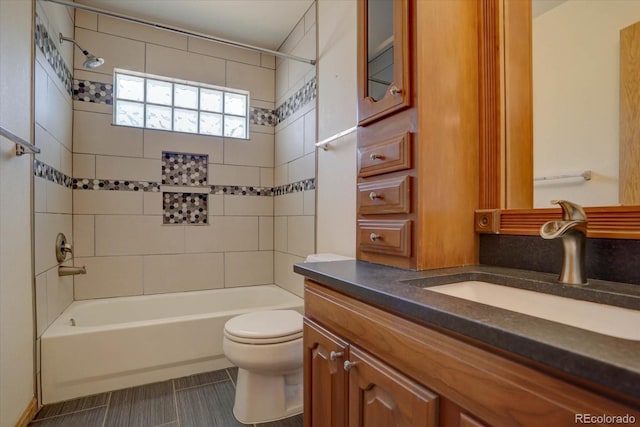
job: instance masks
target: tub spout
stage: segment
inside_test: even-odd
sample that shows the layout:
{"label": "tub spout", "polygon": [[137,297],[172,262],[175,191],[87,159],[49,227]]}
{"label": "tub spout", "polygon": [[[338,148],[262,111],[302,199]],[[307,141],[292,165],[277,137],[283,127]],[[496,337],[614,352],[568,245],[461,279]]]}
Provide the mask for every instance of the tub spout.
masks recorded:
{"label": "tub spout", "polygon": [[558,280],[562,283],[577,285],[587,283],[585,272],[585,252],[587,221],[587,216],[581,206],[564,200],[552,201],[552,202],[560,205],[563,210],[563,221],[550,221],[542,225],[540,229],[540,236],[545,239],[550,239],[561,238],[563,246],[562,266],[560,275]]}
{"label": "tub spout", "polygon": [[79,267],[65,266],[59,266],[58,269],[58,275],[61,276],[65,276],[82,274],[86,274],[86,266]]}

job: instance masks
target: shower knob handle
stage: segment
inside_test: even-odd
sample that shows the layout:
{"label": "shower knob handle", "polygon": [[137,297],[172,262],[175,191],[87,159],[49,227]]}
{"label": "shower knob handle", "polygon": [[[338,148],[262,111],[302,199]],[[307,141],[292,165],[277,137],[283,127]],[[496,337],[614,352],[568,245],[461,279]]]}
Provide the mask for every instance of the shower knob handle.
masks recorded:
{"label": "shower knob handle", "polygon": [[55,251],[56,260],[60,263],[66,260],[67,254],[72,254],[73,250],[72,245],[68,241],[66,237],[63,233],[57,233],[59,234],[56,236]]}

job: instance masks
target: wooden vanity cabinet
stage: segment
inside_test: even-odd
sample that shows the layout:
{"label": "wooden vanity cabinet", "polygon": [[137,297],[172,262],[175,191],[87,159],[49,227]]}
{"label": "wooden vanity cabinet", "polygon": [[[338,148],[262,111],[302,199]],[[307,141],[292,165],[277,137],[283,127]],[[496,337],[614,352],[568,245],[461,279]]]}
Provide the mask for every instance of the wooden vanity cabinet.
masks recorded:
{"label": "wooden vanity cabinet", "polygon": [[347,426],[347,412],[348,380],[347,373],[343,368],[343,362],[349,358],[348,343],[305,318],[303,330],[304,354],[304,427],[332,427]]}
{"label": "wooden vanity cabinet", "polygon": [[478,199],[478,0],[440,1],[402,0],[384,1],[358,1],[358,116],[357,143],[358,179],[356,257],[361,260],[403,268],[420,270],[478,263],[478,246],[473,219]]}
{"label": "wooden vanity cabinet", "polygon": [[[576,414],[631,415],[640,420],[637,403],[626,403],[614,394],[572,378],[541,369],[534,363],[488,346],[417,323],[354,299],[307,279],[305,285],[304,359],[305,401],[304,427],[440,426],[447,427],[514,426],[572,426],[576,424]],[[344,370],[344,361],[354,364],[348,372]]]}
{"label": "wooden vanity cabinet", "polygon": [[437,427],[437,396],[424,387],[400,373],[364,351],[344,341],[308,319],[305,319],[304,327],[305,391],[305,427],[386,427],[394,425],[410,427]]}

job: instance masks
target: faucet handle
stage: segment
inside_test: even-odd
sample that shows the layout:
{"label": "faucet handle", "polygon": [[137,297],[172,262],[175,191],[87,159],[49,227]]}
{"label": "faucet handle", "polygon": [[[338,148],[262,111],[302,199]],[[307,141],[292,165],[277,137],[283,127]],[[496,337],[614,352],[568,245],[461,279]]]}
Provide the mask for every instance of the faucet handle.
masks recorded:
{"label": "faucet handle", "polygon": [[582,206],[572,202],[564,200],[552,200],[551,203],[560,205],[563,211],[563,219],[569,221],[587,221],[587,216]]}

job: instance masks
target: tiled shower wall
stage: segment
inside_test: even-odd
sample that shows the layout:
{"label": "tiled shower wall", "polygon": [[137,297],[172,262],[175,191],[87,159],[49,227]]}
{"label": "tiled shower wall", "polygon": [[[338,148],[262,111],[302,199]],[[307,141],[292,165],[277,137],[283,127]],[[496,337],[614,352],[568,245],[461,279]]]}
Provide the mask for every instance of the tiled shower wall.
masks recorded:
{"label": "tiled shower wall", "polygon": [[[316,129],[316,66],[278,58],[276,62],[276,100],[279,122],[275,129],[275,188],[297,187],[302,191],[284,192],[276,192],[274,210],[274,231],[275,283],[301,296],[303,291],[303,278],[292,271],[293,263],[302,262],[307,255],[314,252],[315,190],[316,159],[315,155]],[[316,3],[314,2],[305,15],[297,24],[281,47],[280,51],[307,58],[316,58]]]}
{"label": "tiled shower wall", "polygon": [[[36,2],[35,55],[34,91],[35,109],[35,144],[41,149],[41,153],[35,155],[34,167],[35,253],[36,294],[36,316],[37,338],[41,336],[43,332],[73,300],[73,276],[59,277],[57,271],[58,262],[55,257],[54,246],[58,232],[64,233],[69,241],[73,242],[72,217],[72,114],[71,75],[73,60],[71,43],[59,44],[57,34],[73,35],[73,13],[65,7],[46,2]],[[71,265],[71,255],[64,265]]]}
{"label": "tiled shower wall", "polygon": [[[73,223],[75,239],[76,265],[87,265],[87,275],[75,277],[75,299],[81,299],[219,288],[274,283],[273,231],[275,70],[276,64],[274,57],[183,36],[77,10],[75,36],[79,44],[105,59],[105,65],[90,72],[81,68],[83,56],[76,50],[74,77],[73,176]],[[250,140],[244,140],[123,127],[112,125],[111,87],[113,67],[250,91]],[[195,154],[189,161],[208,177],[194,190],[182,187],[168,188],[162,185],[176,183],[170,176],[168,162],[180,153]],[[173,206],[185,202],[196,210],[180,221],[166,221]],[[195,211],[206,217],[198,219],[199,225],[185,224],[196,218]],[[185,194],[161,193],[167,189]]]}

